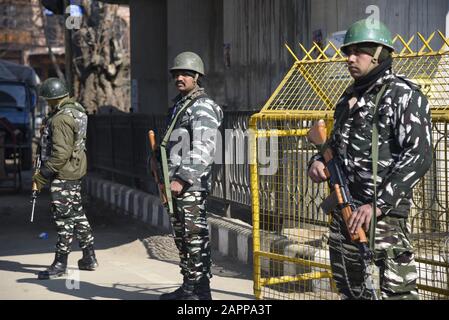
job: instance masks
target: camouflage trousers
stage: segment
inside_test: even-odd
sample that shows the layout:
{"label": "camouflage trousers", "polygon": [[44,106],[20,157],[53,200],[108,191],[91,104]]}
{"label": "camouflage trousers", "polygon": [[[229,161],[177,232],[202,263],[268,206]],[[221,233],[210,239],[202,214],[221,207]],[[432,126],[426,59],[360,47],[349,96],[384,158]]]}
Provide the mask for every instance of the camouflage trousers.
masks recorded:
{"label": "camouflage trousers", "polygon": [[82,206],[81,191],[81,180],[74,180],[74,181],[54,179],[51,183],[50,189],[52,201],[51,205],[53,217],[56,223],[57,235],[56,251],[63,254],[70,253],[74,234],[79,242],[79,246],[83,249],[90,245],[93,245],[94,240],[91,228]]}
{"label": "camouflage trousers", "polygon": [[195,284],[199,283],[200,279],[204,277],[211,278],[211,252],[209,238],[209,232],[207,224],[206,211],[206,200],[207,194],[203,192],[185,192],[179,197],[173,197],[174,207],[174,214],[169,217],[173,228],[174,236],[174,240],[179,252],[181,273],[184,278],[184,289],[192,291]]}
{"label": "camouflage trousers", "polygon": [[[379,269],[380,298],[387,300],[415,300],[419,299],[416,284],[418,276],[414,257],[413,248],[409,238],[410,226],[405,218],[385,217],[377,222],[375,238],[375,264]],[[371,291],[364,290],[364,273],[360,258],[360,254],[357,246],[351,242],[346,226],[340,214],[334,214],[330,229],[329,243],[330,257],[333,277],[342,299],[372,299]]]}

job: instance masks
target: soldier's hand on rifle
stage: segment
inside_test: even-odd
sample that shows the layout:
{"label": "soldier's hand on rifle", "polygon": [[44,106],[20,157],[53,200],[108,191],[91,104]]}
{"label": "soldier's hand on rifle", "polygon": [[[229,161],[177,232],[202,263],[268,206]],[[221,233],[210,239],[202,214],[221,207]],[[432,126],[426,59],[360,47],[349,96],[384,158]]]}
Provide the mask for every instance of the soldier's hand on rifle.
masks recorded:
{"label": "soldier's hand on rifle", "polygon": [[183,181],[179,180],[176,180],[172,181],[170,186],[172,194],[175,196],[179,196],[184,188],[185,184]]}
{"label": "soldier's hand on rifle", "polygon": [[32,180],[36,185],[38,192],[40,192],[43,187],[48,183],[48,180],[42,176],[40,172],[33,174]]}
{"label": "soldier's hand on rifle", "polygon": [[323,182],[327,180],[327,177],[324,171],[325,167],[324,163],[320,161],[316,161],[312,163],[308,172],[309,177],[315,182],[318,183]]}
{"label": "soldier's hand on rifle", "polygon": [[[372,205],[370,204],[366,204],[359,207],[355,210],[353,212],[348,222],[348,227],[351,233],[355,234],[357,229],[361,227],[367,232],[369,231],[369,227],[372,215]],[[376,214],[378,218],[381,215],[381,211],[378,207]]]}

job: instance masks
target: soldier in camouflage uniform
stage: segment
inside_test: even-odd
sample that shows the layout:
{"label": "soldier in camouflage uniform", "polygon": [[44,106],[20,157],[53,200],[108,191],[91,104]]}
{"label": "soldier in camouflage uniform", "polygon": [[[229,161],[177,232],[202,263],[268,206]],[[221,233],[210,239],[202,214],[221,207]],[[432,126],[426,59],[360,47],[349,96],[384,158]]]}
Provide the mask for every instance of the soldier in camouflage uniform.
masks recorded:
{"label": "soldier in camouflage uniform", "polygon": [[87,164],[85,145],[87,130],[87,115],[83,106],[70,97],[65,83],[57,78],[49,78],[41,86],[40,93],[47,101],[51,109],[49,114],[44,122],[40,147],[40,154],[42,162],[40,171],[33,176],[33,180],[39,191],[49,182],[52,200],[51,210],[56,224],[58,237],[54,262],[47,270],[39,272],[38,279],[51,279],[61,276],[66,273],[68,255],[71,250],[71,244],[75,233],[83,252],[83,257],[77,262],[80,270],[94,270],[98,265],[93,246],[94,240],[91,228],[83,210],[81,195],[81,179],[86,174]]}
{"label": "soldier in camouflage uniform", "polygon": [[[390,32],[381,22],[377,27],[372,21],[362,20],[352,25],[347,32],[342,50],[348,57],[348,69],[355,82],[344,93],[336,105],[334,116],[334,126],[329,140],[335,156],[341,160],[356,207],[349,221],[349,229],[353,234],[361,226],[368,232],[372,216],[374,195],[372,152],[372,132],[375,106],[375,98],[379,94],[380,102],[377,107],[378,123],[378,161],[376,215],[378,220],[375,229],[374,262],[379,267],[381,299],[418,299],[416,282],[418,277],[412,244],[410,240],[410,227],[408,220],[411,203],[412,189],[431,166],[432,158],[431,125],[430,108],[427,100],[420,90],[419,86],[401,76],[393,74],[391,54],[394,50]],[[333,277],[343,299],[372,299],[371,291],[365,289],[361,258],[356,245],[350,241],[349,233],[339,211],[334,209],[330,231],[329,245]],[[318,154],[311,158],[309,165],[309,175],[315,183],[327,180],[323,171],[324,167],[322,156]]]}
{"label": "soldier in camouflage uniform", "polygon": [[211,188],[211,171],[214,160],[218,130],[223,117],[221,108],[210,98],[206,94],[200,83],[201,79],[204,74],[204,66],[200,57],[193,52],[185,52],[178,55],[174,60],[174,65],[170,70],[179,94],[174,100],[174,106],[170,109],[167,128],[161,147],[162,165],[164,173],[164,180],[169,201],[167,208],[174,233],[174,239],[179,252],[181,273],[183,277],[183,285],[173,292],[160,295],[160,300],[211,300],[210,284],[211,272],[211,253],[206,213],[206,198]]}

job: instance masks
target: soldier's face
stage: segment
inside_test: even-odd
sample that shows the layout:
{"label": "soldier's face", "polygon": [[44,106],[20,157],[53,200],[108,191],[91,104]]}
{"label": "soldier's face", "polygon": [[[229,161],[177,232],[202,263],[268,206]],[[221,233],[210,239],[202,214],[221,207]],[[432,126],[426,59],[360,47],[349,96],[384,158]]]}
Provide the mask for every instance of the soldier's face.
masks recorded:
{"label": "soldier's face", "polygon": [[378,65],[378,63],[374,64],[372,63],[373,57],[370,55],[359,50],[358,50],[357,46],[351,46],[347,49],[348,63],[348,69],[352,77],[357,80],[357,79],[362,77],[366,75],[373,69]]}
{"label": "soldier's face", "polygon": [[182,95],[186,95],[195,88],[196,83],[195,79],[191,76],[182,71],[175,71],[177,72],[173,72],[173,77],[175,84],[175,85],[178,90]]}
{"label": "soldier's face", "polygon": [[60,99],[48,99],[47,102],[50,108],[52,109],[62,100]]}

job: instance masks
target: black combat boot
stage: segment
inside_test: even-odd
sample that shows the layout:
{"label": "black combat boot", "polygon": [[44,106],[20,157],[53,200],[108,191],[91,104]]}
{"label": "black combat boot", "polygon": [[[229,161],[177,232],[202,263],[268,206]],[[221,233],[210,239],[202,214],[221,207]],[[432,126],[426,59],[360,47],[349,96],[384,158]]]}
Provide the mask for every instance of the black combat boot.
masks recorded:
{"label": "black combat boot", "polygon": [[94,249],[92,245],[91,245],[81,250],[83,251],[83,255],[82,259],[78,260],[78,266],[80,270],[86,270],[91,271],[95,270],[98,266],[99,265],[96,258]]}
{"label": "black combat boot", "polygon": [[187,280],[186,276],[185,278],[184,276],[183,283],[179,288],[172,292],[168,293],[163,293],[165,294],[160,295],[159,299],[162,300],[184,300],[191,295],[192,295],[192,292],[189,292],[185,290],[184,285],[186,284]]}
{"label": "black combat boot", "polygon": [[191,293],[188,292],[183,289],[185,288],[181,285],[179,288],[174,291],[169,293],[165,293],[161,295],[160,295],[159,299],[162,300],[185,300]]}
{"label": "black combat boot", "polygon": [[38,279],[44,280],[49,279],[53,279],[62,276],[66,274],[68,254],[55,253],[55,258],[53,262],[50,267],[45,270],[38,273]]}
{"label": "black combat boot", "polygon": [[199,283],[195,285],[195,288],[191,299],[187,299],[190,300],[212,300],[211,292],[210,287],[210,280],[209,278],[205,276],[206,277],[202,277]]}

